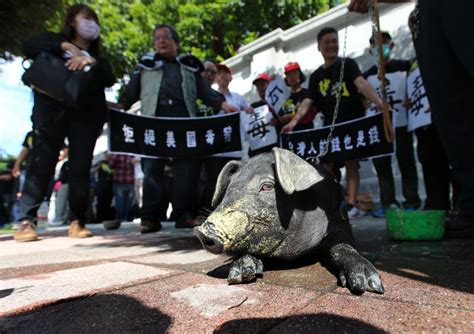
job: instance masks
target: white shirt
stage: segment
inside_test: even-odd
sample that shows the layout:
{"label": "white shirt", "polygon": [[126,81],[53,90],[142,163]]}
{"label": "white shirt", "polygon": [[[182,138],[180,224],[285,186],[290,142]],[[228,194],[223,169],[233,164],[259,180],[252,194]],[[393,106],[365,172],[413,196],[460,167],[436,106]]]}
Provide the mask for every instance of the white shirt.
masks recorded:
{"label": "white shirt", "polygon": [[224,95],[227,103],[235,107],[240,111],[244,111],[248,106],[249,108],[249,104],[242,95],[239,94],[234,92],[230,92]]}

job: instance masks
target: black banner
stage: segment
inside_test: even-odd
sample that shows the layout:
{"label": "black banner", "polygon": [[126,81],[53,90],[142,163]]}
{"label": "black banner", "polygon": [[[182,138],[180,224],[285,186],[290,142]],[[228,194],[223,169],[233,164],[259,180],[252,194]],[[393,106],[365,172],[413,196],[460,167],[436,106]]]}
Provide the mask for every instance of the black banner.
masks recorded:
{"label": "black banner", "polygon": [[[394,150],[393,144],[386,141],[383,128],[383,115],[380,113],[373,115],[342,123],[336,125],[333,132],[331,143],[329,143],[328,152],[325,156],[320,158],[320,162],[341,162],[385,155],[392,154]],[[281,135],[281,147],[287,149],[304,158],[315,157],[321,152],[323,152],[327,143],[327,138],[330,130],[329,126],[318,129],[298,131]]]}
{"label": "black banner", "polygon": [[184,118],[146,117],[114,110],[109,110],[109,150],[112,152],[133,154],[148,157],[189,157],[206,156],[220,153],[241,151],[240,120],[240,115],[237,113],[200,118]]}

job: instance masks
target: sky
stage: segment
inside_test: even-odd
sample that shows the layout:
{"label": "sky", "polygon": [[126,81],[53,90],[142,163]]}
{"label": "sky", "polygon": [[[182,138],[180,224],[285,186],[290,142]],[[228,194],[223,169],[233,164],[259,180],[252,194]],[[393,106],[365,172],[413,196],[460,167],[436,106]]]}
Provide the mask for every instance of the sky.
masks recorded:
{"label": "sky", "polygon": [[10,154],[16,156],[21,150],[21,145],[27,132],[31,130],[32,126],[30,118],[33,102],[33,98],[31,90],[22,83],[21,76],[24,71],[21,64],[22,58],[15,58],[15,60],[10,62],[6,62],[0,59],[0,155]]}

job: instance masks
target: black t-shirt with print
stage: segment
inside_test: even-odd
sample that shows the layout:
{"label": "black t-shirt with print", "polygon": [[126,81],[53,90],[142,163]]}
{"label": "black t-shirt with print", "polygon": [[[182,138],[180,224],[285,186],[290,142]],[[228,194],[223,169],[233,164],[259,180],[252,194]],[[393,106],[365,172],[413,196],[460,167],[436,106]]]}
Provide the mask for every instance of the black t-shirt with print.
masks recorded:
{"label": "black t-shirt with print", "polygon": [[[287,114],[295,114],[297,111],[299,106],[304,99],[308,97],[309,91],[303,87],[301,90],[295,93],[292,93],[284,104],[279,112],[279,117]],[[298,124],[293,131],[305,130],[313,128],[313,120],[317,110],[313,107],[308,110],[308,111],[304,117],[300,120]]]}
{"label": "black t-shirt with print", "polygon": [[28,148],[28,149],[32,149],[33,145],[33,131],[29,131],[26,135],[22,144],[22,146]]}
{"label": "black t-shirt with print", "polygon": [[279,116],[282,116],[288,114],[292,114],[296,113],[297,110],[302,101],[308,96],[308,91],[304,88],[299,91],[300,92],[292,93],[291,94],[282,107],[279,112]]}
{"label": "black t-shirt with print", "polygon": [[[320,66],[310,77],[308,91],[309,89],[309,97],[313,100],[315,105],[321,110],[325,118],[325,125],[332,123],[333,115],[336,102],[336,96],[338,91],[339,75],[342,62],[339,58],[334,64],[329,67]],[[356,78],[362,75],[356,62],[350,58],[346,58],[342,85],[340,105],[336,123],[339,123],[364,116],[365,112],[362,101],[362,98],[353,82]]]}

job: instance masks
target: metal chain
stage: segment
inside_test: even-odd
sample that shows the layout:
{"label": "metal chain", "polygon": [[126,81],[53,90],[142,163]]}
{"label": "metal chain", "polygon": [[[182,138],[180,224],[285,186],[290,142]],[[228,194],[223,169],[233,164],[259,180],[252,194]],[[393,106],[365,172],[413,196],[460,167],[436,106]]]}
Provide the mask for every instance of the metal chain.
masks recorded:
{"label": "metal chain", "polygon": [[[347,12],[345,15],[345,20],[344,37],[342,58],[341,63],[341,67],[339,75],[338,89],[336,97],[336,103],[334,109],[333,118],[328,136],[326,142],[323,152],[322,150],[316,157],[308,158],[317,164],[320,164],[320,158],[325,156],[329,150],[329,145],[332,139],[333,132],[335,127],[337,116],[338,116],[341,97],[342,87],[344,74],[346,57],[347,42],[348,14]],[[332,87],[329,87],[329,94],[331,94]]]}

